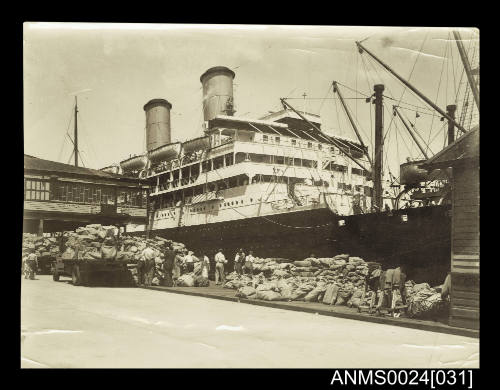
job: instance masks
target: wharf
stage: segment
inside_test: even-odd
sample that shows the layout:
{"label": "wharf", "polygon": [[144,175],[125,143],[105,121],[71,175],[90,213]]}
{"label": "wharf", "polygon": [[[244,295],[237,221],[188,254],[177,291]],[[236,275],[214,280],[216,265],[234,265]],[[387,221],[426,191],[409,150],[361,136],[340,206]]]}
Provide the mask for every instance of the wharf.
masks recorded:
{"label": "wharf", "polygon": [[145,289],[161,291],[171,293],[188,295],[229,301],[288,310],[305,312],[322,315],[370,322],[404,327],[422,330],[469,337],[479,338],[479,331],[469,329],[450,326],[444,323],[436,321],[405,318],[396,318],[371,315],[367,313],[358,313],[357,309],[344,306],[331,306],[316,302],[292,301],[293,302],[279,301],[265,301],[261,300],[235,297],[236,290],[224,288],[217,286],[211,281],[209,287],[173,287],[155,286],[141,287]]}

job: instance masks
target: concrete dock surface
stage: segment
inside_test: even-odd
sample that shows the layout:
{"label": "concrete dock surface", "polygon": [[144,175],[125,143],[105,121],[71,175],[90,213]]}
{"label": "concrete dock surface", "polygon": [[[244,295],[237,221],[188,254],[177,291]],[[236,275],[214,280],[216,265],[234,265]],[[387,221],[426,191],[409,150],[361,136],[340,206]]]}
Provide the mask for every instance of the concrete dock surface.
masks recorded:
{"label": "concrete dock surface", "polygon": [[54,282],[50,275],[38,275],[35,280],[22,279],[21,298],[21,367],[26,368],[236,368],[256,367],[261,368],[303,367],[310,368],[376,368],[479,368],[479,340],[475,338],[314,314],[189,295],[164,293],[159,291],[136,288],[84,287],[73,286],[68,278],[61,278],[61,282]]}

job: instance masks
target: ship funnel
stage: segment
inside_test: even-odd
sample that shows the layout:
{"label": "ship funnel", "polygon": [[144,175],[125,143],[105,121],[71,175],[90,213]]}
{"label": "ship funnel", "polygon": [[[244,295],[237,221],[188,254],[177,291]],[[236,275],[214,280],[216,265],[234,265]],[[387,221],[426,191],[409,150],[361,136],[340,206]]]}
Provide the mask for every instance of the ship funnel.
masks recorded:
{"label": "ship funnel", "polygon": [[217,66],[209,69],[200,77],[203,89],[203,106],[204,120],[208,121],[214,118],[219,114],[231,116],[234,114],[233,93],[233,80],[236,74],[230,69],[223,66]]}
{"label": "ship funnel", "polygon": [[172,106],[166,99],[152,99],[143,106],[146,116],[146,137],[147,151],[160,147],[171,142],[170,110]]}

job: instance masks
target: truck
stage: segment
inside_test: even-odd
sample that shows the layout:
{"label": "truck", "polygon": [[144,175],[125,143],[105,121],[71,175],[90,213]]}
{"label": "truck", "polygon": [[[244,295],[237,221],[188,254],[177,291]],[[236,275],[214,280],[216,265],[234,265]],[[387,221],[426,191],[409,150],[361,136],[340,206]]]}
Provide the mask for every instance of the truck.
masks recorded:
{"label": "truck", "polygon": [[52,267],[51,266],[54,261],[55,261],[55,256],[49,255],[47,256],[38,256],[38,266],[37,273],[43,275],[50,275],[52,271],[51,272]]}
{"label": "truck", "polygon": [[72,278],[73,285],[78,286],[88,286],[96,283],[110,285],[130,286],[134,285],[133,277],[128,267],[128,259],[69,259],[57,256],[53,266],[52,273],[54,281],[59,281],[60,276],[68,276]]}
{"label": "truck", "polygon": [[67,241],[63,235],[61,235],[60,246],[60,251],[61,255],[57,256],[52,264],[52,273],[54,281],[59,281],[60,276],[68,276],[72,278],[73,285],[78,286],[86,286],[98,284],[109,285],[131,286],[135,285],[134,279],[128,267],[129,258],[117,258],[119,243],[112,230],[109,230],[100,247],[97,254],[94,250],[87,256],[86,250],[83,250],[79,245],[75,248],[67,247]]}

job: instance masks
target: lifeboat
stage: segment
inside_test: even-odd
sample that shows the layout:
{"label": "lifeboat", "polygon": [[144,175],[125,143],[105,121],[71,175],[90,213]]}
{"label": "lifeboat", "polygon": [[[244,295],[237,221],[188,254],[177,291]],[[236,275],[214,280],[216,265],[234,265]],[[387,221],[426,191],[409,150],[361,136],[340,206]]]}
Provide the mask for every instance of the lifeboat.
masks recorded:
{"label": "lifeboat", "polygon": [[120,162],[120,165],[122,169],[122,171],[127,172],[140,170],[144,169],[147,165],[148,161],[147,157],[145,155],[141,155],[139,156],[135,156]]}
{"label": "lifeboat", "polygon": [[185,155],[186,154],[201,150],[205,150],[210,148],[210,137],[206,136],[202,136],[204,137],[200,137],[187,141],[182,144],[182,148]]}
{"label": "lifeboat", "polygon": [[180,141],[175,143],[167,144],[152,150],[148,152],[149,159],[153,164],[158,163],[164,161],[168,161],[176,158],[180,155],[181,145]]}
{"label": "lifeboat", "polygon": [[120,167],[117,165],[112,165],[100,169],[100,171],[101,171],[114,174],[118,174],[119,172]]}

